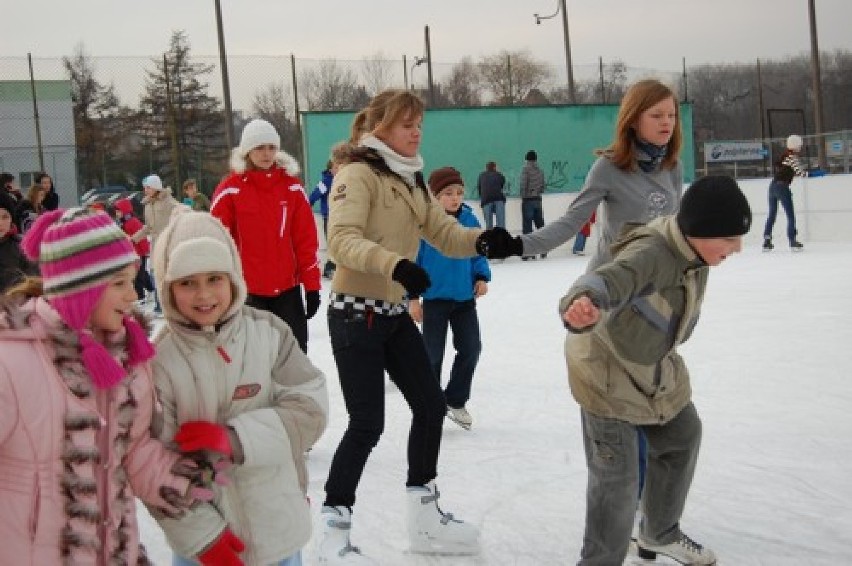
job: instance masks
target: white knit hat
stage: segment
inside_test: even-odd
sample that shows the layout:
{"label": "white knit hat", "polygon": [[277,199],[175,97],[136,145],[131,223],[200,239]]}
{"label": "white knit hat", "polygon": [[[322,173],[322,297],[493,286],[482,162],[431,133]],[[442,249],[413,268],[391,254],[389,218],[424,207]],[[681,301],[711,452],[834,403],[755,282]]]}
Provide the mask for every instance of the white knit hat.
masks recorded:
{"label": "white knit hat", "polygon": [[793,134],[788,137],[786,141],[786,147],[790,150],[797,151],[801,149],[803,145],[803,141],[801,136]]}
{"label": "white knit hat", "polygon": [[161,179],[157,174],[152,174],[142,179],[142,186],[154,189],[158,191],[165,190]]}
{"label": "white knit hat", "polygon": [[261,119],[253,119],[243,129],[240,141],[239,148],[240,155],[244,157],[253,149],[266,144],[274,145],[276,148],[280,148],[281,144],[279,135],[272,124],[265,120]]}
{"label": "white knit hat", "polygon": [[219,272],[228,274],[235,291],[232,304],[225,315],[227,319],[243,306],[247,295],[247,289],[237,248],[230,234],[218,219],[206,212],[198,212],[187,210],[173,212],[170,222],[157,239],[152,254],[153,270],[155,274],[157,289],[166,319],[187,322],[172,303],[168,285],[178,279],[199,273]]}

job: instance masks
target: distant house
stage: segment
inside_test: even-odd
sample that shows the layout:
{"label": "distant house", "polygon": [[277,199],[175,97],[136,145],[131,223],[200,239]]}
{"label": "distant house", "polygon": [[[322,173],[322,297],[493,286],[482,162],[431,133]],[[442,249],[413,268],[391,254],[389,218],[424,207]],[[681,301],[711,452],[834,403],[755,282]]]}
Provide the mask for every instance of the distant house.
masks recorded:
{"label": "distant house", "polygon": [[[62,206],[70,206],[78,202],[77,171],[77,157],[70,81],[64,80],[35,81],[35,86],[45,171],[53,178]],[[40,170],[31,83],[27,80],[0,81],[0,170],[14,174],[25,193],[34,177]]]}

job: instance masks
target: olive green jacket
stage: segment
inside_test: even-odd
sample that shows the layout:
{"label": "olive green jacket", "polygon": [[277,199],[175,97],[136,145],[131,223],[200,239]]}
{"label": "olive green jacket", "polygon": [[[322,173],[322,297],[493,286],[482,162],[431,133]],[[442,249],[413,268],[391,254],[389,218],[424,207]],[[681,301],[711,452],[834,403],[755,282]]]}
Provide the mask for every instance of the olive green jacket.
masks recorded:
{"label": "olive green jacket", "polygon": [[405,291],[400,284],[392,280],[392,272],[401,259],[415,260],[421,236],[447,256],[463,258],[476,255],[475,242],[482,229],[463,228],[454,217],[446,213],[443,208],[424,186],[411,188],[402,178],[391,172],[380,158],[368,155],[370,162],[353,162],[343,167],[335,176],[329,196],[328,239],[329,253],[337,265],[331,286],[333,292],[360,297],[385,300],[395,304],[402,303]]}
{"label": "olive green jacket", "polygon": [[598,416],[623,420],[636,424],[663,424],[672,419],[691,401],[691,390],[688,371],[676,348],[689,338],[698,318],[709,269],[689,245],[677,226],[674,216],[663,216],[646,225],[628,224],[613,247],[613,260],[580,277],[560,301],[559,309],[562,314],[575,298],[587,294],[601,310],[603,315],[597,324],[581,331],[570,330],[565,347],[571,392],[583,409]]}

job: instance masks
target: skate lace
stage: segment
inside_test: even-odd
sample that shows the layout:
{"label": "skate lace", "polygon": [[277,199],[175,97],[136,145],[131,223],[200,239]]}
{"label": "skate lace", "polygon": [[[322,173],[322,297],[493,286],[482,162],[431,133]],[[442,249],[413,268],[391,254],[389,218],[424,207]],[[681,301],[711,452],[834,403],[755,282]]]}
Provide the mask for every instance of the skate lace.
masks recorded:
{"label": "skate lace", "polygon": [[681,539],[677,542],[682,546],[688,551],[692,553],[698,554],[702,554],[703,550],[703,546],[695,541],[685,534],[681,533]]}
{"label": "skate lace", "polygon": [[421,496],[421,504],[426,504],[434,502],[436,508],[441,517],[440,521],[444,526],[450,522],[455,520],[452,513],[447,513],[443,512],[437,502],[440,497],[440,493],[436,485],[434,489],[434,494],[427,495]]}

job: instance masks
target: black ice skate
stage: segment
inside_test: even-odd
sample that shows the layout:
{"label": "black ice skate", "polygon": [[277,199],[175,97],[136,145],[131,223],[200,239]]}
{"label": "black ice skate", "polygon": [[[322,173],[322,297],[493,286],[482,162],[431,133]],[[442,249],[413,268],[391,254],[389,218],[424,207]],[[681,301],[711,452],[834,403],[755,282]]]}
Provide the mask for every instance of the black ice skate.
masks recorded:
{"label": "black ice skate", "polygon": [[774,245],[772,244],[771,237],[765,237],[764,240],[762,248],[764,252],[771,251],[774,249]]}

